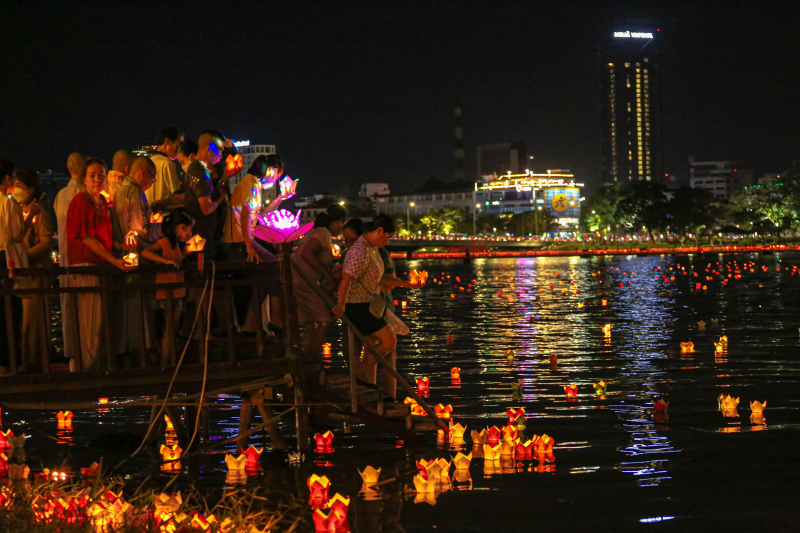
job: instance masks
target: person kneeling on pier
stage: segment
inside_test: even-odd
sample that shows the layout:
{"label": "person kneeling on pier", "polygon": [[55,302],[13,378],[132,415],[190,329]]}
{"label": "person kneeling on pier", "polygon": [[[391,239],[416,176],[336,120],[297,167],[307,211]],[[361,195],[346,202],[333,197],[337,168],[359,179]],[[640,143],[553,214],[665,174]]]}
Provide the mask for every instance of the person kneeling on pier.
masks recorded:
{"label": "person kneeling on pier", "polygon": [[[413,284],[384,273],[384,264],[378,249],[386,245],[395,234],[395,224],[389,216],[379,216],[374,219],[366,231],[348,251],[343,268],[343,275],[338,294],[338,303],[332,310],[335,317],[346,316],[355,327],[372,342],[377,350],[394,369],[396,361],[395,347],[397,340],[394,332],[384,318],[386,307],[381,293],[396,287],[419,288],[422,284]],[[368,385],[374,383],[375,369],[377,362],[368,350],[363,361],[357,370],[359,384]],[[384,369],[382,375],[384,391],[388,397],[386,401],[395,401],[396,389],[396,381],[390,373]]]}

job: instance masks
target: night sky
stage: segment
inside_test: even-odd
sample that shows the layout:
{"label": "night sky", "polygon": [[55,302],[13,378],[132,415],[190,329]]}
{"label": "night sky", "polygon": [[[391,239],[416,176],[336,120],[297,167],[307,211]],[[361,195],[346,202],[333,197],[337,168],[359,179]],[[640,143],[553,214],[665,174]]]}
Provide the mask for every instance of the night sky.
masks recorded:
{"label": "night sky", "polygon": [[0,156],[39,170],[64,171],[68,153],[78,149],[110,160],[115,150],[152,142],[159,127],[175,124],[195,139],[202,129],[217,128],[231,138],[277,145],[291,175],[301,179],[301,195],[327,191],[355,195],[360,182],[388,182],[394,191],[406,190],[430,177],[453,178],[453,105],[462,101],[468,177],[474,177],[477,144],[523,140],[534,157],[531,169],[570,168],[591,188],[600,182],[600,134],[597,45],[608,21],[629,17],[653,19],[664,50],[663,69],[665,171],[685,178],[688,174],[687,157],[742,160],[759,174],[784,170],[799,154],[798,66],[800,62],[800,2],[762,2],[732,8],[729,2],[649,4],[538,2],[403,3],[289,2],[143,3],[121,2],[54,4],[5,2],[0,10],[2,80],[0,84]]}

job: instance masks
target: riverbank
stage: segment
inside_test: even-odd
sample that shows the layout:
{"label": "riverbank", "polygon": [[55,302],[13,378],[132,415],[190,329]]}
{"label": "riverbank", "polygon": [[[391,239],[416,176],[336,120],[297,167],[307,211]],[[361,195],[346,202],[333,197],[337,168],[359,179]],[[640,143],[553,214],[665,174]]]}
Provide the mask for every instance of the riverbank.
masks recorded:
{"label": "riverbank", "polygon": [[[503,250],[469,251],[428,252],[422,251],[412,253],[410,258],[407,253],[391,253],[394,259],[444,259],[485,258],[512,258],[566,256],[598,256],[686,254],[711,253],[741,253],[795,251],[800,250],[800,244],[769,244],[763,245],[688,246],[650,245],[646,246],[579,248],[532,250]],[[574,245],[579,246],[579,242]]]}

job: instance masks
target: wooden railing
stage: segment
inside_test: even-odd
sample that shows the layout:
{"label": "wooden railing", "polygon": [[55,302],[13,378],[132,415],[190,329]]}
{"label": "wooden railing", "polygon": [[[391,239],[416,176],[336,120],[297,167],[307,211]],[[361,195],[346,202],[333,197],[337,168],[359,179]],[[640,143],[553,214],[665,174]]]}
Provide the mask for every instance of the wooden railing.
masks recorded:
{"label": "wooden railing", "polygon": [[[5,308],[9,358],[9,374],[17,374],[18,364],[17,333],[14,329],[12,298],[39,295],[45,296],[67,294],[100,293],[106,315],[101,326],[101,341],[105,355],[100,367],[107,371],[117,369],[117,358],[112,347],[115,318],[109,305],[113,298],[127,298],[133,291],[143,310],[152,300],[151,295],[156,289],[165,289],[165,336],[168,340],[168,349],[162,356],[159,367],[167,367],[176,365],[176,340],[179,324],[174,323],[172,290],[178,288],[193,289],[208,287],[204,300],[196,305],[207,306],[211,296],[212,272],[217,275],[213,281],[214,299],[223,297],[231,313],[235,312],[233,306],[233,287],[251,287],[252,298],[259,297],[259,288],[268,288],[271,294],[276,294],[281,285],[278,260],[259,263],[234,262],[206,263],[201,271],[196,263],[186,263],[181,267],[186,281],[175,283],[155,283],[155,273],[177,272],[172,266],[150,264],[138,266],[134,271],[123,272],[113,266],[93,266],[0,270],[0,278],[4,283],[0,290]],[[61,287],[56,282],[58,275],[93,275],[101,278],[101,285],[93,287]],[[22,288],[14,286],[16,281],[33,276],[53,280],[53,285],[45,288]],[[237,352],[234,342],[235,333],[233,320],[227,322],[226,352],[228,362],[237,361]],[[262,360],[265,356],[265,341],[261,323],[261,305],[257,306],[256,357]],[[145,333],[142,327],[142,338],[135,366],[148,367]],[[206,335],[206,312],[197,321],[196,337],[204,339]],[[51,332],[49,302],[45,302],[45,311],[39,319],[43,321],[46,331]],[[49,353],[38,354],[41,359],[42,373],[50,373]],[[73,298],[73,309],[62,309],[60,313],[73,313],[77,322],[77,298]],[[204,342],[199,342],[200,363],[207,357]],[[82,371],[80,355],[73,359],[78,372]],[[239,279],[230,279],[231,275],[238,275]],[[24,361],[30,354],[22,354]]]}

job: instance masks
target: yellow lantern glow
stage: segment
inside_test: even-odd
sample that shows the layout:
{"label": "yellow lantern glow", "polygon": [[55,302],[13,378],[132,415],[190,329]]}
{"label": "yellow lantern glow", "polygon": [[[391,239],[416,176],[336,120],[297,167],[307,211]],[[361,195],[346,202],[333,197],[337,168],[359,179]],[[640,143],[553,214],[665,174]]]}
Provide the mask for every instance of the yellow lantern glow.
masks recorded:
{"label": "yellow lantern glow", "polygon": [[689,341],[687,342],[682,342],[680,343],[681,353],[693,353],[694,351],[694,346],[693,342]]}
{"label": "yellow lantern glow", "polygon": [[754,402],[750,402],[750,404],[751,410],[753,414],[761,414],[766,407],[767,405],[767,401],[764,401],[763,404],[757,401],[752,401]]}
{"label": "yellow lantern glow", "polygon": [[372,466],[368,466],[362,471],[359,470],[359,474],[360,474],[364,483],[377,483],[381,472],[381,468],[376,469]]}

